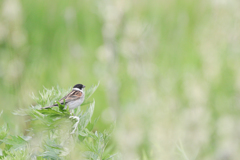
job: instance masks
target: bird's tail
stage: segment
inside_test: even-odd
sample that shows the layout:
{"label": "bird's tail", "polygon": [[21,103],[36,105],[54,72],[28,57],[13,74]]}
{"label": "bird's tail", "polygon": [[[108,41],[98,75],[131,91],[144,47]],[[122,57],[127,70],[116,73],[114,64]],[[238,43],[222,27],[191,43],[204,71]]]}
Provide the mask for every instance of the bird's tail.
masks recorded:
{"label": "bird's tail", "polygon": [[54,107],[54,105],[50,105],[52,106],[49,106],[41,108],[42,109],[46,109]]}

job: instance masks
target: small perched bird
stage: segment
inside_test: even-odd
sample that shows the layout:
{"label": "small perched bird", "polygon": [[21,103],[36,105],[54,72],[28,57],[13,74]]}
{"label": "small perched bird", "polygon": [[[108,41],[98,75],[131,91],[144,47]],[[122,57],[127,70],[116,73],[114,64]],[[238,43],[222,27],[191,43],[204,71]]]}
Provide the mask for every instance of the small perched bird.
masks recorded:
{"label": "small perched bird", "polygon": [[[70,110],[75,108],[79,106],[83,103],[85,95],[83,91],[83,88],[85,88],[85,86],[81,84],[76,84],[73,88],[71,92],[58,101],[60,104],[64,105],[64,99],[65,101],[65,109],[68,105]],[[45,109],[57,106],[59,105],[57,103],[50,106],[44,107],[41,109]]]}

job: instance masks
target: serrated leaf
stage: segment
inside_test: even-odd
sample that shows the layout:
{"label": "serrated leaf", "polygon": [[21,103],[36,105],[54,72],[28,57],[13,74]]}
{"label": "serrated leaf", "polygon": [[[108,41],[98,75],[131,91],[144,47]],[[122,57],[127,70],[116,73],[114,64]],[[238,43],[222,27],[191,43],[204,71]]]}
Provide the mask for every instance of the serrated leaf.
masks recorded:
{"label": "serrated leaf", "polygon": [[30,155],[32,155],[28,152],[30,151],[25,148],[24,148],[20,150],[5,151],[7,150],[3,151],[3,156],[6,156],[2,159],[7,160],[23,160],[30,159]]}
{"label": "serrated leaf", "polygon": [[29,109],[18,109],[20,110],[16,110],[12,113],[15,115],[23,116],[27,116],[29,113]]}
{"label": "serrated leaf", "polygon": [[79,135],[86,137],[88,134],[85,132],[81,131],[80,130]]}
{"label": "serrated leaf", "polygon": [[11,138],[6,138],[1,142],[5,142],[4,143],[11,146],[10,148],[15,150],[19,149],[23,147],[27,144],[27,140],[26,142],[22,137],[18,136],[11,136]]}
{"label": "serrated leaf", "polygon": [[92,130],[99,118],[99,117],[95,119],[93,123],[89,123],[86,128],[90,131]]}
{"label": "serrated leaf", "polygon": [[55,110],[49,109],[45,109],[41,110],[36,110],[44,116],[59,116],[64,115],[62,113]]}
{"label": "serrated leaf", "polygon": [[86,129],[84,130],[88,135],[88,137],[90,137],[94,139],[94,140],[98,140],[98,136],[97,136],[92,132]]}
{"label": "serrated leaf", "polygon": [[89,123],[90,121],[91,123],[91,118],[93,114],[95,103],[95,101],[92,101],[94,102],[90,104],[90,105],[82,116],[78,117],[80,118],[79,125],[79,129],[80,131],[84,129],[85,127],[86,129],[86,127]]}
{"label": "serrated leaf", "polygon": [[47,159],[62,159],[58,156],[61,154],[63,147],[61,145],[57,144],[56,143],[53,139],[47,139],[47,140],[44,144],[44,152],[40,155],[38,156],[40,156]]}
{"label": "serrated leaf", "polygon": [[66,117],[71,115],[69,114],[67,114],[66,112],[66,114],[62,112],[57,111],[52,109],[45,109],[41,110],[36,110],[39,112],[43,115],[53,117]]}
{"label": "serrated leaf", "polygon": [[83,131],[79,131],[78,139],[81,141],[83,141],[85,138],[86,137],[89,135],[87,133]]}
{"label": "serrated leaf", "polygon": [[42,119],[45,118],[43,117],[45,116],[38,111],[40,110],[31,109],[29,114],[31,114],[29,115],[35,118]]}

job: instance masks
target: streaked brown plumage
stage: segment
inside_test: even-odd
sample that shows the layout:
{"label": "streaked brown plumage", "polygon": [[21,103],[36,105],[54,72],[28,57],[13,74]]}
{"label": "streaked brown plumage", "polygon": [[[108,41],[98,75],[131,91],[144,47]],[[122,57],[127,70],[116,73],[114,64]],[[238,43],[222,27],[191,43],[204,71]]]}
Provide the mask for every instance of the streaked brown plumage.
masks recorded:
{"label": "streaked brown plumage", "polygon": [[[58,101],[60,104],[64,104],[64,99],[65,101],[65,106],[69,106],[69,109],[73,109],[76,108],[76,107],[81,105],[84,100],[84,95],[85,97],[83,90],[84,87],[85,89],[85,86],[81,84],[78,84],[74,86],[71,92],[62,98]],[[41,109],[45,109],[57,106],[59,105],[56,103],[50,106],[44,107]]]}

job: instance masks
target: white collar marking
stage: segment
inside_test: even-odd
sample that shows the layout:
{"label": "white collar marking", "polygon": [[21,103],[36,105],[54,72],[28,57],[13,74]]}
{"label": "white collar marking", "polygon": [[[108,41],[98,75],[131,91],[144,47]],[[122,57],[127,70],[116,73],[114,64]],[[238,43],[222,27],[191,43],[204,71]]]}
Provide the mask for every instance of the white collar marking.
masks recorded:
{"label": "white collar marking", "polygon": [[73,88],[72,90],[83,92],[83,90],[81,90],[78,88]]}

